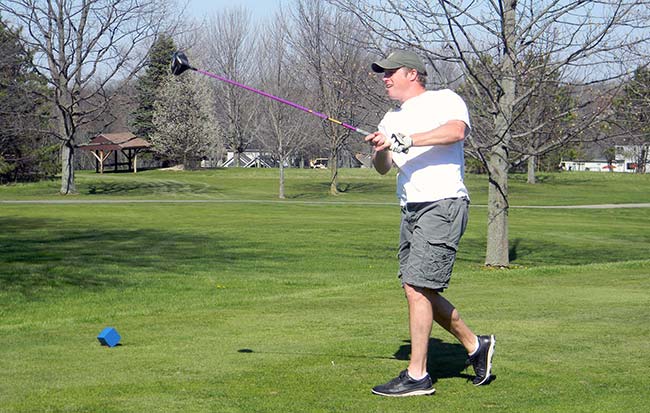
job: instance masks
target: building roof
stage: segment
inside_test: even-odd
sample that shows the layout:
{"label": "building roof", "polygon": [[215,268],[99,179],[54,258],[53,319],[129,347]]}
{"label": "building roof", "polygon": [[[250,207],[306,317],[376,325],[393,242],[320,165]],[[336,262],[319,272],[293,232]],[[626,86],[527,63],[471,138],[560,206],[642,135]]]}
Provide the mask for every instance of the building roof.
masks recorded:
{"label": "building roof", "polygon": [[135,149],[149,148],[151,145],[148,141],[137,137],[133,134],[129,132],[123,132],[121,133],[106,133],[95,136],[89,143],[79,145],[80,148],[84,150],[112,150]]}

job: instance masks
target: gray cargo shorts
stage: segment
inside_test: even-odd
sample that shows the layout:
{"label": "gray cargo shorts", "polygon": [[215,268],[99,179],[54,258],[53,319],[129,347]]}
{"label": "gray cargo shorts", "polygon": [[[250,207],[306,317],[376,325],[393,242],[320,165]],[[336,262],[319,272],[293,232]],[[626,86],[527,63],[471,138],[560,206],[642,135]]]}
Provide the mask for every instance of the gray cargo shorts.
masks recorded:
{"label": "gray cargo shorts", "polygon": [[459,242],[466,228],[468,217],[469,201],[466,197],[445,199],[433,202],[417,203],[409,203],[402,208],[402,217],[400,229],[400,241],[398,254],[399,264],[398,276],[404,284],[432,289],[440,292],[448,287],[454,263]]}

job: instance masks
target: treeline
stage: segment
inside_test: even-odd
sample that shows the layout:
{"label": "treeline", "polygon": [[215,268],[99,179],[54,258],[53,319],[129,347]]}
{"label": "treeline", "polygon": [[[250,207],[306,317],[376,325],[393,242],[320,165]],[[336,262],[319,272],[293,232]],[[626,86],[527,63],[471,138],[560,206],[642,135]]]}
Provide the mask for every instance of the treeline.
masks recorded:
{"label": "treeline", "polygon": [[33,54],[23,48],[20,41],[21,32],[17,29],[9,27],[0,16],[0,184],[10,182],[35,181],[55,174],[58,169],[55,154],[59,151],[55,141],[49,135],[47,129],[49,117],[49,93],[46,78],[36,72],[33,66]]}
{"label": "treeline", "polygon": [[191,166],[201,161],[218,162],[227,150],[239,155],[251,147],[268,153],[280,169],[281,198],[284,166],[292,166],[296,159],[327,156],[331,173],[330,192],[337,193],[337,169],[353,155],[369,151],[351,131],[228,84],[191,72],[175,78],[167,70],[171,53],[178,48],[186,52],[194,66],[284,98],[370,131],[392,103],[386,100],[381,81],[369,71],[369,64],[396,47],[418,51],[428,63],[430,88],[453,88],[467,100],[473,125],[466,143],[468,169],[489,174],[488,240],[486,265],[508,265],[508,172],[526,168],[531,183],[539,169],[556,169],[560,159],[579,156],[585,146],[610,140],[640,147],[638,165],[645,165],[648,144],[650,31],[650,2],[646,0],[588,1],[562,0],[476,2],[471,0],[388,2],[365,0],[292,0],[264,19],[254,19],[245,8],[233,6],[199,21],[187,19],[172,0],[104,0],[68,1],[65,7],[51,7],[52,0],[6,0],[1,3],[2,63],[0,101],[0,178],[3,182],[36,179],[52,174],[52,144],[56,144],[59,159],[62,195],[76,192],[74,172],[79,162],[78,145],[101,132],[130,130],[153,143],[158,158]]}
{"label": "treeline", "polygon": [[[22,34],[28,7],[20,8],[22,1],[9,2],[4,11],[15,18],[15,25],[0,19],[2,60],[0,83],[1,132],[0,179],[4,182],[38,179],[55,173],[60,142],[72,148],[99,133],[128,130],[154,143],[156,160],[193,166],[203,160],[216,166],[228,150],[235,153],[235,165],[241,153],[252,148],[270,154],[270,161],[281,167],[299,164],[298,160],[327,156],[333,166],[350,164],[349,157],[369,151],[350,132],[230,85],[190,74],[176,79],[169,74],[169,59],[174,50],[183,49],[195,65],[236,81],[297,102],[341,120],[371,129],[391,103],[383,99],[380,79],[369,74],[368,63],[394,47],[422,48],[423,44],[402,45],[401,36],[411,30],[415,39],[417,28],[387,25],[396,18],[416,20],[418,11],[387,7],[370,15],[371,6],[342,1],[297,0],[265,19],[253,19],[250,11],[240,7],[229,8],[199,21],[183,22],[184,16],[169,20],[165,28],[149,35],[150,46],[139,70],[127,79],[100,79],[105,107],[88,113],[74,113],[65,128],[75,130],[75,139],[67,142],[55,125],[62,117],[51,102],[63,87],[83,94],[84,84],[48,82],[49,69],[41,59],[74,56],[74,49],[66,53],[39,49],[40,42],[29,41]],[[513,135],[507,160],[512,169],[527,165],[529,170],[555,170],[561,158],[579,157],[584,143],[601,141],[617,136],[635,137],[643,143],[647,106],[648,72],[641,61],[625,75],[607,81],[581,82],[566,78],[546,45],[552,39],[538,38],[537,52],[518,56],[512,75],[520,94],[501,128]],[[496,50],[474,48],[466,61],[433,46],[433,52],[421,50],[430,63],[430,88],[452,87],[465,97],[470,107],[474,129],[471,144],[467,146],[469,171],[487,172],[485,151],[496,138],[495,116],[505,116],[502,105],[507,89],[495,80],[503,76],[503,61]],[[75,103],[77,107],[98,105],[85,96]],[[73,165],[87,167],[93,159],[75,159]],[[73,9],[61,19],[74,26]],[[99,72],[95,61],[76,62],[79,67],[90,64]],[[336,191],[336,174],[333,170],[332,191]],[[88,2],[91,11],[102,2]],[[513,34],[517,43],[525,34]],[[40,53],[41,67],[33,60]],[[89,40],[102,39],[90,32]],[[486,29],[494,23],[480,22]]]}

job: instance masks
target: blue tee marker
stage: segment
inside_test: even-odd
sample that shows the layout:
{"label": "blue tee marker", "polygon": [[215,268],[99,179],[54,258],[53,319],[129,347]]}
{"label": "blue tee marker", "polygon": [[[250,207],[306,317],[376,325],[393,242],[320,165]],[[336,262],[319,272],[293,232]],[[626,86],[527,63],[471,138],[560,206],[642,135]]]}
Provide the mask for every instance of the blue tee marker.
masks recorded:
{"label": "blue tee marker", "polygon": [[119,334],[115,328],[111,327],[106,327],[97,337],[97,338],[101,344],[109,347],[113,347],[117,345],[121,338]]}

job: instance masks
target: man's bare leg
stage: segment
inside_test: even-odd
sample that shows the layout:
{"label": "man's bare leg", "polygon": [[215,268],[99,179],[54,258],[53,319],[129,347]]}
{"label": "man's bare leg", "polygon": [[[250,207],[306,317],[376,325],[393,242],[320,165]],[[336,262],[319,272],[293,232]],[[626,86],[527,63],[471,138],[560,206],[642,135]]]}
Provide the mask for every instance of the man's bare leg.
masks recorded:
{"label": "man's bare leg", "polygon": [[470,354],[477,349],[477,337],[463,321],[455,307],[447,300],[438,293],[432,290],[405,284],[404,286],[409,308],[409,323],[411,339],[411,356],[408,368],[409,373],[414,377],[421,377],[427,373],[428,346],[433,320],[457,338]]}
{"label": "man's bare leg", "polygon": [[477,347],[477,337],[460,317],[459,313],[451,303],[438,293],[427,289],[427,295],[431,303],[433,309],[434,321],[457,338],[465,348],[469,354],[475,351]]}
{"label": "man's bare leg", "polygon": [[432,303],[425,292],[425,289],[404,284],[404,289],[408,303],[409,315],[409,324],[411,340],[411,355],[408,370],[410,375],[415,378],[419,378],[423,376],[427,373],[427,356],[429,340],[434,319]]}

